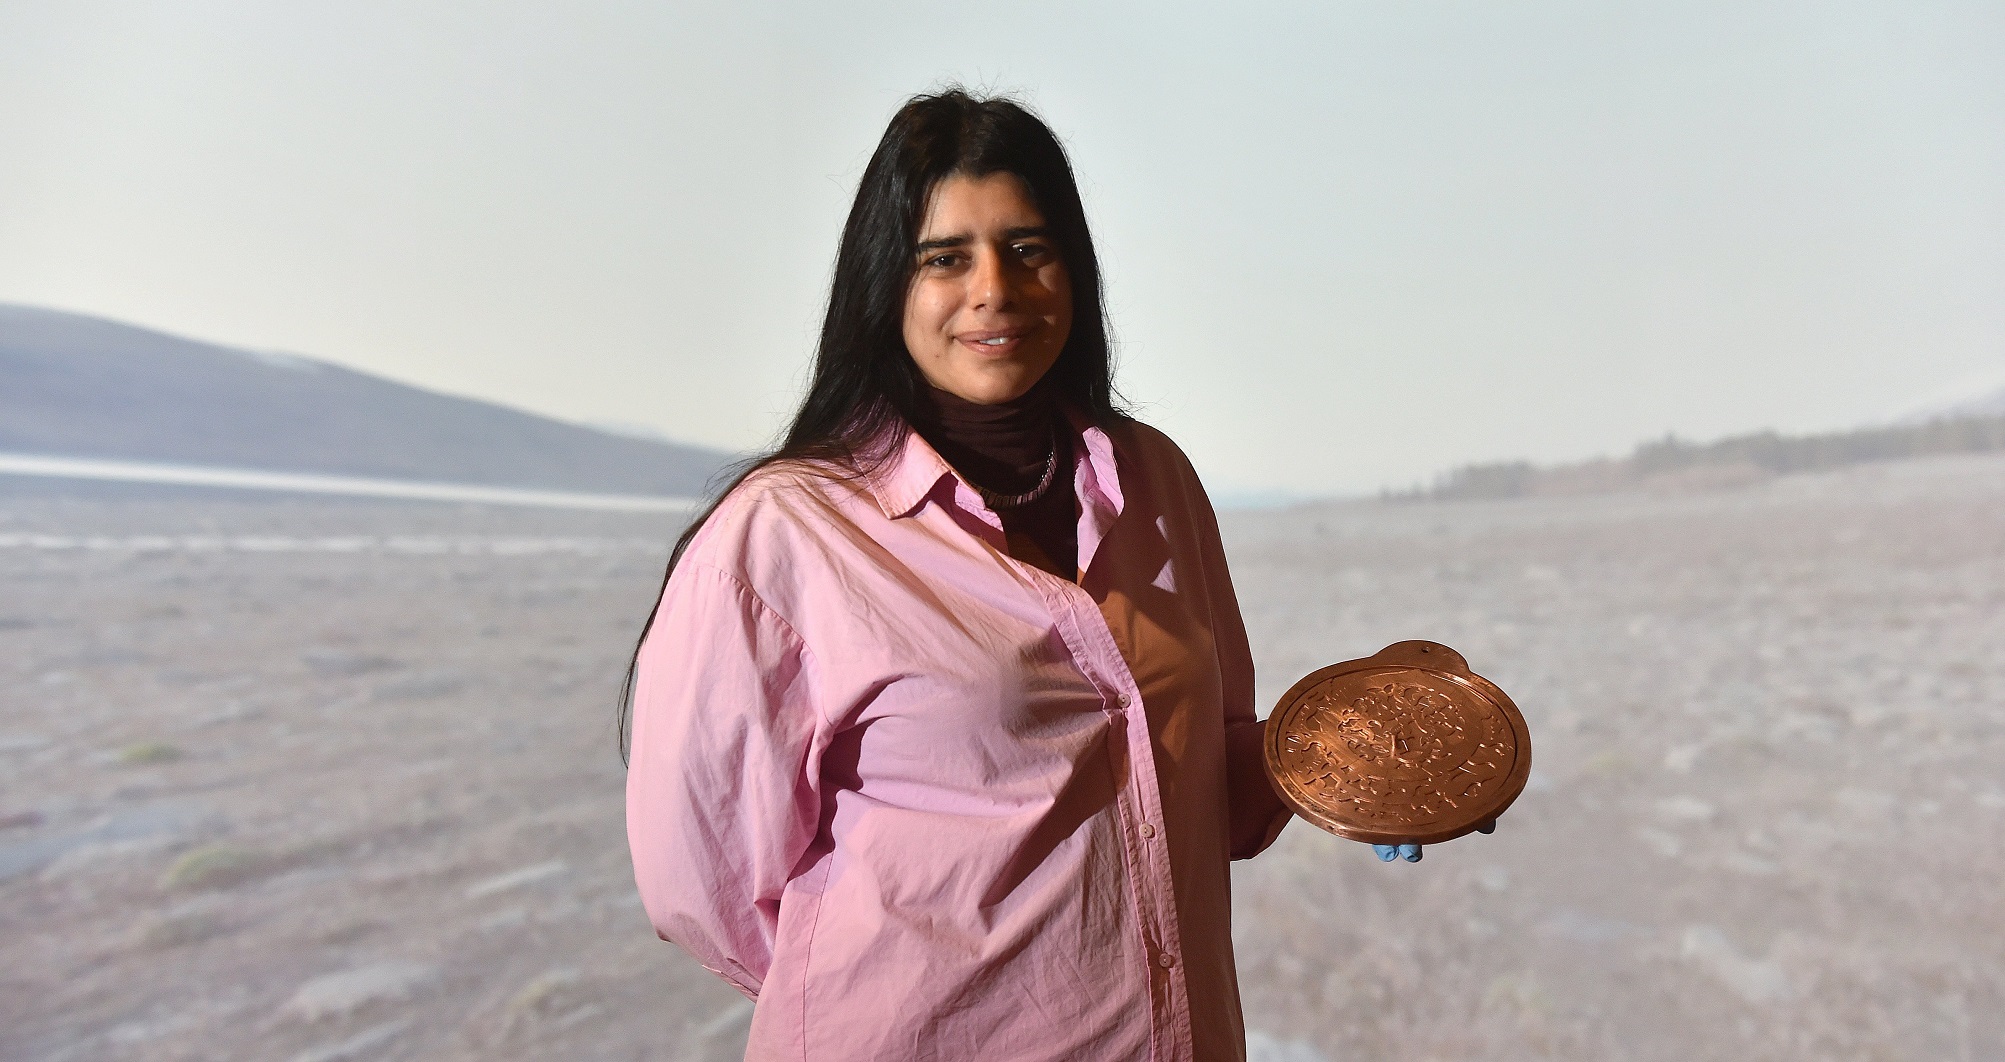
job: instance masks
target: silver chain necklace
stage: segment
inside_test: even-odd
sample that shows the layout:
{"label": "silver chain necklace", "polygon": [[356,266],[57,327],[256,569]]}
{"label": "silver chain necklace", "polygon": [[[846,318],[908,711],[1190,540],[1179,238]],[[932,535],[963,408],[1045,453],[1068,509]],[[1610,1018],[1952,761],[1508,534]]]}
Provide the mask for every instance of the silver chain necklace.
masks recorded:
{"label": "silver chain necklace", "polygon": [[1040,481],[1028,491],[1014,495],[1003,495],[989,490],[969,480],[969,484],[992,510],[1014,509],[1031,503],[1042,497],[1054,483],[1058,456],[1058,437],[1054,426],[1051,442],[1051,447]]}

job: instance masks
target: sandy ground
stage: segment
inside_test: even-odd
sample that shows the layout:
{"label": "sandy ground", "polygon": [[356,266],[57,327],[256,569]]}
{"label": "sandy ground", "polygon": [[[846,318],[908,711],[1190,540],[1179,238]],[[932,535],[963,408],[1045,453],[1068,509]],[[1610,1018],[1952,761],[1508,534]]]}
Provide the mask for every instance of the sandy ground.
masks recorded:
{"label": "sandy ground", "polygon": [[[1227,517],[1234,568],[1269,702],[1305,671],[1412,636],[1447,641],[1515,696],[1537,745],[1534,782],[1495,834],[1431,847],[1420,865],[1379,865],[1364,848],[1295,823],[1268,854],[1236,868],[1237,937],[1255,1062],[1458,1059],[1997,1059],[2005,1050],[2005,586],[2005,458],[1917,461],[1685,495],[1452,504],[1342,504]],[[655,591],[672,519],[428,505],[127,493],[80,499],[0,481],[0,1059],[726,1059],[741,1051],[747,1007],[647,927],[627,866],[610,708],[632,636]]]}

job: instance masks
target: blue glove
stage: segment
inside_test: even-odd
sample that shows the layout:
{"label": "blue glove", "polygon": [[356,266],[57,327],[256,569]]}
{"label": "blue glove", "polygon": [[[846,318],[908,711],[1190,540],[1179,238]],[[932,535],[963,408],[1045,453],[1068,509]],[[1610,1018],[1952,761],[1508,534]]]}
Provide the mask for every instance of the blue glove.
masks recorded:
{"label": "blue glove", "polygon": [[[1375,844],[1371,846],[1381,862],[1391,862],[1398,858],[1410,862],[1418,862],[1423,858],[1422,851],[1423,846],[1419,844],[1401,844],[1397,845]],[[1494,833],[1497,821],[1493,819],[1476,827],[1477,832],[1485,834]]]}

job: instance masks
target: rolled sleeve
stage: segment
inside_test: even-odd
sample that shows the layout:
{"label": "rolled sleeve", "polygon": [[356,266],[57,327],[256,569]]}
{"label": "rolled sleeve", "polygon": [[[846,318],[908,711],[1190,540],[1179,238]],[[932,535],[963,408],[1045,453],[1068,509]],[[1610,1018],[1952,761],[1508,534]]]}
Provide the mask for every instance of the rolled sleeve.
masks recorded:
{"label": "rolled sleeve", "polygon": [[1228,725],[1227,732],[1229,797],[1231,804],[1231,859],[1244,859],[1259,854],[1272,844],[1292,818],[1292,812],[1274,791],[1265,768],[1265,720],[1256,719]]}
{"label": "rolled sleeve", "polygon": [[783,891],[818,830],[820,800],[813,774],[825,732],[813,697],[811,657],[795,631],[742,582],[718,568],[687,560],[675,569],[638,655],[627,788],[627,829],[638,891],[658,935],[683,947],[707,968],[755,999],[771,966]]}
{"label": "rolled sleeve", "polygon": [[1275,791],[1265,769],[1265,720],[1256,716],[1254,668],[1250,644],[1230,576],[1216,514],[1193,471],[1189,472],[1195,521],[1203,538],[1202,554],[1223,698],[1230,858],[1247,859],[1268,848],[1292,819],[1292,812]]}

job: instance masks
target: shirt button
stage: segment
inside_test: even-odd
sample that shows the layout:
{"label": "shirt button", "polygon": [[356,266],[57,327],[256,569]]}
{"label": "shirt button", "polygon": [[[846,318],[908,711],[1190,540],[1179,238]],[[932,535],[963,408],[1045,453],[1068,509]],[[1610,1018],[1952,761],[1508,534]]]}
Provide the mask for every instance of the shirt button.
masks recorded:
{"label": "shirt button", "polygon": [[1160,954],[1157,959],[1159,966],[1165,969],[1173,968],[1176,964],[1176,958],[1171,954],[1166,952]]}
{"label": "shirt button", "polygon": [[1139,833],[1144,838],[1151,838],[1156,834],[1156,829],[1151,823],[1144,823],[1139,826]]}
{"label": "shirt button", "polygon": [[1131,702],[1130,696],[1125,693],[1121,693],[1117,699],[1119,704],[1124,708],[1129,706]]}

